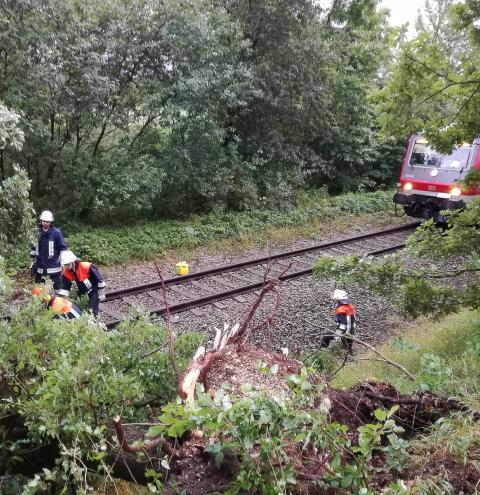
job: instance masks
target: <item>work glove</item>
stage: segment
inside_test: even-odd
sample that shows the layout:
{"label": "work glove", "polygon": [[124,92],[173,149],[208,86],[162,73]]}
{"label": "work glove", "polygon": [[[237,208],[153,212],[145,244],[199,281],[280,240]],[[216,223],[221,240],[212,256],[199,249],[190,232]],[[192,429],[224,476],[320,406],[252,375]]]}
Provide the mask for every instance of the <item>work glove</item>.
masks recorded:
{"label": "work glove", "polygon": [[65,289],[59,289],[55,291],[56,294],[60,296],[67,297],[70,295],[70,291]]}
{"label": "work glove", "polygon": [[35,277],[37,272],[37,269],[38,267],[36,262],[32,262],[30,269],[31,277]]}
{"label": "work glove", "polygon": [[99,301],[102,302],[104,302],[106,299],[105,289],[99,289],[98,292]]}

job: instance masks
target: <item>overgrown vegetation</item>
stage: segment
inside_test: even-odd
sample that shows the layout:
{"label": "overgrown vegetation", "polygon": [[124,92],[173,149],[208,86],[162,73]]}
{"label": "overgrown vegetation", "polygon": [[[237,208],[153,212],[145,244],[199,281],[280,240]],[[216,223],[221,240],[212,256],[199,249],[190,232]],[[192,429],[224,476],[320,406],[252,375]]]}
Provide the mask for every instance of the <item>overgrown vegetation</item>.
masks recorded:
{"label": "overgrown vegetation", "polygon": [[395,36],[386,21],[387,14],[373,0],[337,2],[325,9],[312,0],[212,1],[208,0],[120,2],[91,0],[80,5],[74,0],[49,0],[40,4],[31,0],[5,0],[0,9],[0,99],[20,117],[26,141],[22,151],[8,149],[1,155],[6,177],[12,173],[12,164],[18,162],[33,182],[32,192],[37,209],[56,209],[57,220],[77,218],[96,224],[109,224],[112,218],[151,218],[234,209],[289,207],[297,189],[326,185],[334,193],[393,185],[404,142],[380,134],[368,95],[377,84],[379,69],[390,57],[389,49]]}
{"label": "overgrown vegetation", "polygon": [[[443,396],[457,399],[470,407],[472,412],[479,410],[480,357],[480,313],[476,311],[463,311],[436,322],[425,320],[404,334],[379,347],[383,354],[404,366],[417,376],[415,381],[406,380],[401,374],[393,373],[391,367],[379,362],[373,354],[362,355],[363,360],[343,369],[334,377],[334,385],[347,388],[366,380],[390,382],[406,394],[420,388]],[[406,466],[409,471],[418,474],[416,485],[419,493],[457,493],[453,487],[455,481],[462,482],[468,474],[469,464],[478,465],[480,451],[478,418],[474,417],[471,412],[465,411],[464,413],[440,418],[429,431],[425,431],[422,436],[412,441],[408,451]],[[456,474],[441,470],[441,466],[458,466]]]}
{"label": "overgrown vegetation", "polygon": [[270,210],[258,210],[243,213],[213,214],[182,222],[154,222],[138,225],[128,225],[119,228],[87,229],[66,236],[68,246],[81,256],[99,263],[108,264],[126,261],[131,258],[144,258],[161,253],[172,248],[189,248],[205,244],[211,241],[235,237],[272,227],[296,227],[312,222],[338,218],[347,215],[358,215],[366,213],[380,213],[392,210],[392,193],[388,190],[369,193],[349,194],[333,197],[320,193],[304,194],[300,199],[297,206],[288,211]]}
{"label": "overgrown vegetation", "polygon": [[[25,308],[12,316],[11,321],[1,321],[0,344],[0,420],[2,439],[0,451],[0,467],[3,472],[16,469],[24,458],[31,459],[36,450],[53,446],[42,455],[51,456],[42,464],[48,469],[30,483],[25,493],[40,493],[49,485],[57,486],[58,490],[66,487],[85,486],[87,469],[105,473],[103,468],[111,443],[108,429],[113,413],[119,413],[130,420],[145,420],[145,404],[165,403],[174,398],[176,378],[168,354],[167,333],[164,328],[141,317],[123,323],[108,333],[103,325],[87,316],[75,321],[52,320],[52,315],[40,302],[33,302]],[[203,338],[199,334],[191,333],[178,336],[175,345],[177,363],[182,370]],[[7,436],[12,427],[25,431],[21,435]]]}
{"label": "overgrown vegetation", "polygon": [[387,381],[403,392],[408,393],[419,388],[439,393],[445,396],[459,397],[474,406],[479,392],[480,336],[480,315],[478,311],[469,311],[465,310],[457,314],[451,315],[439,321],[423,320],[400,336],[394,338],[389,342],[378,347],[386,356],[403,365],[416,376],[416,381],[407,380],[404,375],[392,372],[392,367],[375,360],[376,356],[370,354],[362,355],[365,360],[344,368],[334,377],[334,385],[341,387],[349,387],[364,380]]}
{"label": "overgrown vegetation", "polygon": [[13,150],[19,151],[23,148],[24,134],[19,124],[20,116],[3,105],[0,99],[0,223],[2,227],[0,231],[0,256],[12,258],[29,248],[28,243],[32,241],[34,233],[34,209],[29,197],[31,183],[26,172],[16,165],[12,165],[12,173],[7,179],[4,164],[4,153]]}
{"label": "overgrown vegetation", "polygon": [[[273,398],[264,392],[254,391],[248,386],[242,386],[243,397],[231,397],[226,389],[219,389],[213,398],[199,390],[197,402],[192,406],[173,403],[164,408],[158,424],[150,429],[150,435],[161,435],[179,437],[188,430],[201,429],[209,438],[216,439],[206,447],[206,451],[214,455],[217,465],[221,467],[226,457],[239,461],[238,472],[231,486],[225,493],[232,495],[242,493],[277,494],[288,493],[300,482],[296,479],[295,452],[318,449],[325,452],[330,466],[318,486],[322,489],[340,489],[350,492],[373,493],[368,487],[375,470],[370,462],[375,452],[383,451],[386,456],[386,462],[401,466],[402,451],[408,444],[402,444],[397,434],[404,430],[396,425],[392,417],[396,410],[395,406],[390,411],[376,410],[375,415],[376,422],[359,427],[358,443],[353,443],[346,426],[329,422],[326,409],[311,409],[322,396],[323,385],[314,386],[309,382],[307,370],[303,369],[300,375],[294,375],[290,377],[295,400]],[[387,446],[381,445],[385,438]],[[344,463],[345,455],[350,459]]]}
{"label": "overgrown vegetation", "polygon": [[[325,383],[311,379],[312,368],[290,376],[291,397],[278,397],[243,386],[242,396],[236,397],[227,386],[217,390],[214,396],[198,390],[196,403],[189,405],[170,400],[175,396],[175,378],[168,355],[165,330],[143,318],[124,323],[116,331],[108,332],[98,323],[85,317],[77,321],[54,321],[38,302],[33,304],[3,323],[0,335],[1,410],[3,433],[9,430],[8,423],[13,417],[17,426],[26,427],[25,436],[15,440],[6,437],[0,450],[0,464],[3,470],[15,470],[24,455],[28,459],[32,448],[51,446],[58,457],[56,463],[51,456],[46,468],[26,483],[23,493],[43,493],[47,490],[74,492],[95,484],[95,473],[107,475],[113,447],[109,426],[112,416],[119,413],[126,422],[147,422],[145,404],[155,402],[166,404],[149,435],[184,441],[186,432],[200,429],[206,438],[212,438],[204,450],[220,466],[228,465],[234,475],[227,493],[261,493],[282,494],[299,489],[308,477],[310,463],[300,465],[298,460],[306,456],[326,469],[317,484],[319,489],[331,489],[343,493],[377,493],[379,472],[389,479],[382,493],[397,494],[418,493],[426,486],[452,487],[448,479],[438,480],[420,461],[420,456],[448,440],[448,455],[440,459],[453,459],[469,470],[477,448],[476,425],[467,414],[439,420],[420,442],[413,440],[409,443],[402,437],[403,431],[395,422],[397,408],[375,410],[375,418],[358,428],[354,436],[344,425],[328,421],[329,402],[324,401]],[[348,386],[365,379],[389,381],[405,392],[420,389],[459,399],[474,408],[477,404],[480,360],[480,321],[478,312],[465,312],[450,317],[438,324],[426,323],[384,347],[381,352],[410,369],[417,377],[415,382],[408,382],[390,368],[376,361],[363,361],[341,371],[335,378],[336,386]],[[169,457],[160,454],[161,467],[148,472],[151,491],[162,491],[166,485],[174,486]],[[199,343],[198,334],[177,336],[175,348],[178,362],[183,369]],[[418,475],[408,489],[401,479],[418,471]],[[266,373],[277,374],[280,368],[276,365],[265,369]],[[335,366],[329,357],[323,364],[331,369]],[[20,490],[18,477],[11,480]]]}

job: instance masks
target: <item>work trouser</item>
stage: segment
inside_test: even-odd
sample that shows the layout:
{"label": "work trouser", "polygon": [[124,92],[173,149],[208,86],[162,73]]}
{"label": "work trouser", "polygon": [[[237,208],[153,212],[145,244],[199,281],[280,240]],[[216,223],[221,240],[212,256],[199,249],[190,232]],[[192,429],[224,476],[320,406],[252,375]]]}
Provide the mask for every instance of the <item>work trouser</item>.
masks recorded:
{"label": "work trouser", "polygon": [[98,289],[94,288],[88,293],[89,303],[89,307],[91,310],[94,316],[96,317],[98,316],[99,308],[99,300]]}
{"label": "work trouser", "polygon": [[45,276],[49,276],[53,283],[53,287],[55,291],[60,290],[61,290],[63,285],[62,282],[62,277],[61,272],[52,274],[45,275],[37,272],[35,274],[35,283],[40,283],[45,284]]}
{"label": "work trouser", "polygon": [[[320,347],[324,348],[328,348],[332,340],[333,340],[338,336],[333,333],[329,332],[327,334],[322,337],[321,343]],[[347,338],[341,338],[342,344],[344,348],[350,352],[352,352],[353,341]],[[355,331],[351,330],[348,332],[337,329],[337,333],[341,333],[343,334],[347,333],[353,336],[354,332]]]}

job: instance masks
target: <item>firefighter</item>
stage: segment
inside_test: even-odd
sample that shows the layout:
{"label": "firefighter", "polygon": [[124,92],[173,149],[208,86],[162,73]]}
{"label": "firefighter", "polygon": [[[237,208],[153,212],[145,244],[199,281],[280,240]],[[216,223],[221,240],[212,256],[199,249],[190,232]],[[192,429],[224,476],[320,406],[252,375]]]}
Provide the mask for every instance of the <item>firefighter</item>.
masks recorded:
{"label": "firefighter", "polygon": [[60,253],[67,249],[62,232],[57,228],[53,226],[53,215],[50,211],[46,210],[41,213],[40,218],[40,223],[38,239],[36,245],[32,246],[31,257],[32,261],[31,270],[32,277],[34,277],[36,283],[45,283],[45,276],[49,276],[52,280],[54,289],[57,291],[62,288],[62,279],[61,275],[62,269],[60,262]]}
{"label": "firefighter", "polygon": [[[336,289],[331,297],[336,303],[335,314],[336,332],[338,333],[354,335],[355,330],[356,310],[354,305],[350,303],[347,292],[341,289]],[[321,347],[328,347],[331,341],[335,339],[336,335],[332,333],[329,333],[322,338]],[[350,353],[352,353],[352,341],[342,337],[342,343],[345,349]]]}
{"label": "firefighter", "polygon": [[31,290],[34,297],[41,297],[46,304],[47,308],[55,313],[53,319],[75,319],[80,317],[81,311],[78,306],[68,299],[55,294],[52,297],[46,287],[35,287]]}
{"label": "firefighter", "polygon": [[105,301],[105,289],[106,285],[103,276],[94,264],[82,261],[70,250],[62,251],[60,261],[63,268],[62,277],[62,288],[57,294],[68,296],[73,282],[75,281],[80,295],[87,294],[89,299],[89,306],[95,316],[98,316],[99,306],[99,302]]}

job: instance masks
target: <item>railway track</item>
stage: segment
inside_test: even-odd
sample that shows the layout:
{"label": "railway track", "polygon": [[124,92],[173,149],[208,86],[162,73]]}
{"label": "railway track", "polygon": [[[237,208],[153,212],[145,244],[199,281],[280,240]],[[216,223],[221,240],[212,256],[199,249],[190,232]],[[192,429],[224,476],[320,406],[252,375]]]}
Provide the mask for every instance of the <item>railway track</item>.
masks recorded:
{"label": "railway track", "polygon": [[[194,311],[198,307],[233,297],[242,303],[241,295],[258,289],[262,286],[265,273],[269,269],[269,277],[279,276],[282,281],[306,276],[312,274],[314,262],[323,254],[338,255],[359,254],[377,256],[403,249],[405,240],[421,222],[416,222],[405,226],[397,227],[345,239],[320,244],[296,250],[282,252],[269,256],[217,267],[183,276],[174,277],[164,280],[171,314],[187,311]],[[156,281],[108,292],[105,302],[101,305],[100,318],[109,329],[115,327],[136,308],[140,307],[152,314],[163,316],[166,312],[161,281]]]}

